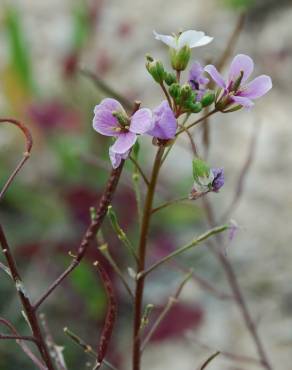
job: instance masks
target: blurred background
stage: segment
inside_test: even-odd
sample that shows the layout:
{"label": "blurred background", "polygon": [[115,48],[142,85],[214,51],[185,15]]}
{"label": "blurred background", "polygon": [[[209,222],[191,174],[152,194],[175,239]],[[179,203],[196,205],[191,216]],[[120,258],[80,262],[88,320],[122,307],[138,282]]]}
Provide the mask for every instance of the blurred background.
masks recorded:
{"label": "blurred background", "polygon": [[[138,99],[151,109],[160,103],[162,95],[144,67],[146,52],[168,63],[167,49],[153,38],[152,30],[168,34],[183,29],[202,30],[215,38],[211,45],[194,50],[193,59],[203,63],[219,59],[237,26],[239,31],[231,54],[247,53],[255,60],[257,74],[268,74],[273,78],[274,89],[258,102],[252,111],[217,116],[211,119],[209,133],[196,128],[195,139],[200,153],[214,167],[225,167],[226,184],[219,194],[211,194],[207,197],[220,221],[234,198],[243,169],[246,168],[241,196],[231,214],[240,227],[233,241],[226,243],[226,252],[233,264],[268,354],[275,369],[291,369],[292,351],[291,217],[292,213],[291,181],[292,97],[292,0],[134,0],[53,0],[49,1],[25,0],[2,0],[0,7],[0,116],[19,118],[28,124],[33,134],[34,144],[32,156],[2,202],[0,212],[2,222],[31,296],[35,299],[70,262],[69,251],[74,252],[89,221],[89,207],[96,204],[106,181],[110,165],[108,154],[109,141],[92,130],[93,107],[106,95],[120,94],[131,102]],[[230,298],[230,291],[220,264],[203,246],[177,259],[175,264],[159,269],[148,281],[144,303],[153,303],[155,308],[150,319],[150,325],[176,290],[183,277],[182,267],[195,269],[195,276],[186,285],[179,299],[155,333],[143,356],[144,369],[196,369],[215,349],[256,358],[256,350],[236,305]],[[107,304],[106,296],[98,275],[91,263],[101,256],[96,245],[89,252],[84,262],[47,301],[43,309],[56,342],[64,348],[64,355],[69,369],[92,368],[92,359],[63,334],[63,327],[67,326],[94,347],[97,343]],[[148,263],[168,253],[208,228],[205,218],[202,202],[186,203],[170,207],[153,217]],[[182,139],[170,154],[162,172],[155,204],[187,195],[192,187],[191,159],[192,155],[187,137]],[[129,369],[132,308],[128,296],[116,275],[104,262],[114,283],[119,305],[118,321],[107,358],[120,369]],[[136,204],[131,178],[133,167],[128,163],[113,205],[121,224],[133,242],[137,243],[138,231]],[[15,128],[2,124],[0,138],[0,181],[4,183],[23,150],[22,137]],[[29,333],[10,278],[0,270],[0,316],[10,319],[22,334]],[[14,343],[1,341],[0,346],[0,370],[27,370],[36,368]],[[128,274],[129,257],[106,220],[102,232],[114,257],[131,285],[131,278]],[[221,355],[209,366],[210,370],[242,370],[261,368],[256,364],[229,358]],[[140,163],[148,174],[154,150],[149,137],[142,144]],[[207,133],[210,144],[208,154],[205,146]],[[239,19],[244,12],[245,20],[241,27]]]}

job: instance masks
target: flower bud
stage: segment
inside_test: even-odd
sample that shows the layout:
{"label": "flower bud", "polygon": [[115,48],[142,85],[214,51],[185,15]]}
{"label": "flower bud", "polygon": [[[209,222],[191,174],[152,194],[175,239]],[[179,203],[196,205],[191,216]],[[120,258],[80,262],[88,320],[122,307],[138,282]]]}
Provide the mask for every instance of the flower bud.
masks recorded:
{"label": "flower bud", "polygon": [[203,108],[201,102],[196,102],[189,105],[190,112],[191,111],[193,113],[197,113],[201,112],[202,108]]}
{"label": "flower bud", "polygon": [[192,90],[191,86],[187,83],[186,82],[183,86],[182,84],[181,91],[181,96],[182,100],[187,101],[185,100],[189,100],[192,94]]}
{"label": "flower bud", "polygon": [[189,46],[185,45],[185,46],[178,50],[174,49],[171,48],[170,50],[171,62],[172,68],[177,71],[181,71],[185,70],[189,62],[191,55],[191,50]]}
{"label": "flower bud", "polygon": [[173,83],[169,88],[169,92],[172,97],[176,99],[177,98],[180,96],[181,90],[180,84],[176,83]]}
{"label": "flower bud", "polygon": [[170,86],[177,81],[176,76],[172,73],[165,73],[164,80],[168,86]]}
{"label": "flower bud", "polygon": [[206,107],[212,104],[215,100],[215,96],[214,92],[210,91],[206,93],[205,93],[202,98],[201,101],[200,101],[203,107]]}
{"label": "flower bud", "polygon": [[157,83],[161,83],[164,81],[165,73],[164,67],[161,61],[157,60],[154,60],[151,56],[147,55],[146,58],[147,59],[146,64],[146,68],[153,78]]}

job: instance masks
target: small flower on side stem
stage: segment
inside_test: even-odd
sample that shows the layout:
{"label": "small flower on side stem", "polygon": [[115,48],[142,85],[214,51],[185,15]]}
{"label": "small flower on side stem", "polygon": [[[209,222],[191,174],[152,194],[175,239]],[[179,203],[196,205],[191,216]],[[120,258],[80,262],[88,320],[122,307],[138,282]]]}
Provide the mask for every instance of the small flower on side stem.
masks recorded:
{"label": "small flower on side stem", "polygon": [[272,81],[270,77],[266,75],[262,75],[247,83],[247,81],[252,73],[254,68],[254,62],[248,55],[240,54],[233,59],[230,66],[228,78],[226,82],[214,65],[206,65],[205,70],[222,90],[222,95],[219,91],[219,98],[216,103],[216,108],[224,112],[234,111],[243,107],[250,109],[254,104],[252,100],[260,98],[268,92],[272,87]]}
{"label": "small flower on side stem", "polygon": [[172,36],[159,34],[155,31],[154,32],[155,38],[161,41],[170,47],[171,62],[173,69],[177,71],[181,71],[185,70],[189,62],[191,54],[191,49],[197,47],[203,46],[209,44],[213,39],[212,37],[206,36],[204,32],[192,30],[187,30],[189,31],[182,32],[177,35]]}
{"label": "small flower on side stem", "polygon": [[122,160],[127,158],[131,150],[137,139],[137,135],[146,133],[153,125],[153,119],[151,110],[146,108],[139,109],[129,118],[121,104],[116,99],[106,98],[100,104],[95,107],[94,112],[93,126],[94,130],[105,136],[115,137],[116,139],[115,143],[109,148],[109,155],[113,168],[117,168],[120,164]]}
{"label": "small flower on side stem", "polygon": [[223,168],[210,168],[203,160],[199,159],[193,159],[193,172],[194,182],[193,187],[189,196],[189,198],[193,200],[197,199],[206,194],[210,192],[219,192],[220,188],[224,185],[224,172]]}

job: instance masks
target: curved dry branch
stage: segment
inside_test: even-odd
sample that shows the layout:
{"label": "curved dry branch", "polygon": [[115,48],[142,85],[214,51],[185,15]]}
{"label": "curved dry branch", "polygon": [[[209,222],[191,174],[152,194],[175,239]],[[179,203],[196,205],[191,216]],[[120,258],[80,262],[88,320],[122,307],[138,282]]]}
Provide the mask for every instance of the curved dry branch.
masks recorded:
{"label": "curved dry branch", "polygon": [[32,136],[29,129],[21,122],[15,119],[9,118],[0,118],[0,123],[7,123],[12,124],[19,128],[22,132],[25,137],[25,150],[22,158],[17,165],[13,171],[4,185],[0,193],[0,201],[1,201],[6,192],[18,173],[21,169],[27,160],[29,159],[32,148],[33,143]]}

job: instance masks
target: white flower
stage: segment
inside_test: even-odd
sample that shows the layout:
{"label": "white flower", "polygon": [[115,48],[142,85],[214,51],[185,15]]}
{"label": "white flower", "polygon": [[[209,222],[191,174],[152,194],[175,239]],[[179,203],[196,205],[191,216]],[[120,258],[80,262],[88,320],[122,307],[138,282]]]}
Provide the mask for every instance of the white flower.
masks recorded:
{"label": "white flower", "polygon": [[204,32],[200,31],[193,30],[190,30],[183,32],[178,36],[174,36],[158,34],[156,31],[153,31],[154,34],[156,39],[161,41],[177,51],[181,49],[185,46],[189,46],[187,47],[192,48],[203,46],[209,44],[213,39],[212,37],[206,36]]}

